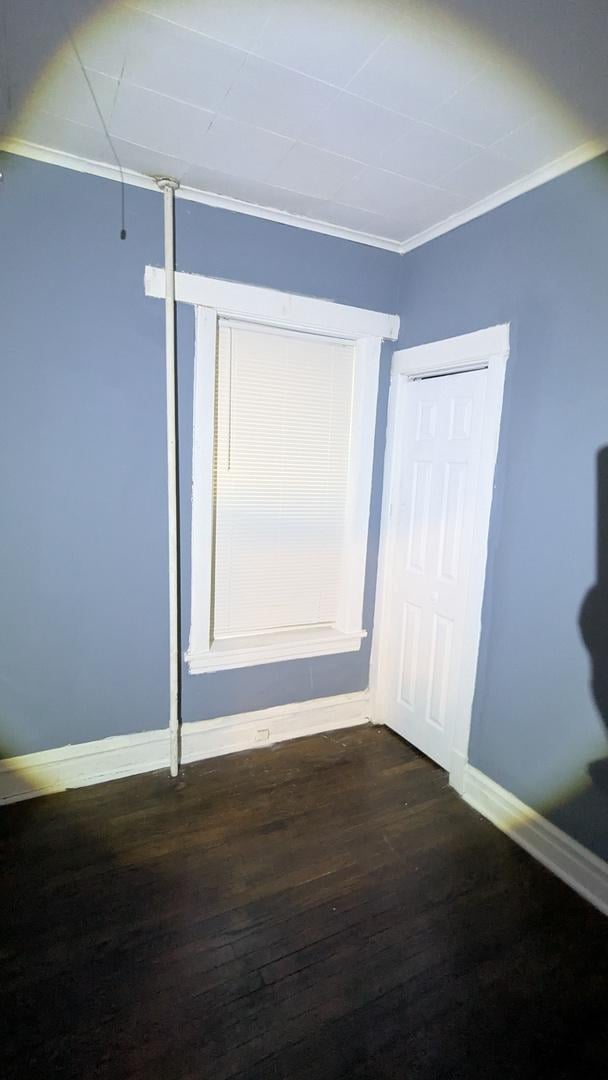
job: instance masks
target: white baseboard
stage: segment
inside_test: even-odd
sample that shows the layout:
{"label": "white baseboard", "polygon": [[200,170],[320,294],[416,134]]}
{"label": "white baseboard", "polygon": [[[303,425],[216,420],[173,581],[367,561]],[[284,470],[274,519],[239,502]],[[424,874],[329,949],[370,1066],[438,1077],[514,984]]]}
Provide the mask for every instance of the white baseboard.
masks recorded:
{"label": "white baseboard", "polygon": [[[168,731],[163,729],[66,746],[0,761],[0,805],[168,767],[169,753]],[[183,725],[181,730],[182,746],[182,762],[186,763],[262,746],[307,735],[363,724],[369,721],[369,693],[365,691],[325,698]]]}
{"label": "white baseboard", "polygon": [[367,723],[370,715],[368,691],[360,692],[298,703],[227,717],[182,725],[182,762],[186,763],[309,735]]}
{"label": "white baseboard", "polygon": [[466,802],[514,840],[547,868],[602,912],[608,915],[608,864],[542,816],[474,767],[467,765],[464,772],[462,795]]}

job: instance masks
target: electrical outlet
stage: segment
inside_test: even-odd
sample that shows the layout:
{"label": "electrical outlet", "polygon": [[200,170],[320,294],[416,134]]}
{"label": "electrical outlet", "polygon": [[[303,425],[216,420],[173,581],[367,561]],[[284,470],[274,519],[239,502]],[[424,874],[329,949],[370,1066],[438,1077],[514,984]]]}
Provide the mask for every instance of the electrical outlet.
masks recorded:
{"label": "electrical outlet", "polygon": [[257,729],[255,736],[255,742],[265,742],[269,740],[270,734],[270,730],[267,728],[263,728],[261,729]]}

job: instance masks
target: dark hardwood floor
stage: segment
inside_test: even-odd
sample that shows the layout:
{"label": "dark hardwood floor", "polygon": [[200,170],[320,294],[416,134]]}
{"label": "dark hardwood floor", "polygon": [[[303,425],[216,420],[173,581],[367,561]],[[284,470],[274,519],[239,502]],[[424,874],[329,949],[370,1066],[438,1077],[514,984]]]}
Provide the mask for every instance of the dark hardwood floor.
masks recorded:
{"label": "dark hardwood floor", "polygon": [[160,1080],[331,1080],[335,1078],[419,1080],[522,1078],[600,1078],[608,1075],[608,977],[606,920],[471,810],[446,786],[446,775],[384,729],[359,728],[188,766],[177,784],[165,774],[142,776],[17,804],[0,811],[0,851],[3,899],[0,996],[0,1077]]}

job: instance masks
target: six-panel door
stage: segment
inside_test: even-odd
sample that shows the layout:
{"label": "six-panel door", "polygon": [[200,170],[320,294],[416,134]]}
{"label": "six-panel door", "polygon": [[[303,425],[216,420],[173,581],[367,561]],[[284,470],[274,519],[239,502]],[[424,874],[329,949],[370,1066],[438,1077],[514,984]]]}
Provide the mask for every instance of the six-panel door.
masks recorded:
{"label": "six-panel door", "polygon": [[398,398],[397,431],[401,432],[396,490],[391,511],[391,564],[388,569],[390,583],[388,684],[386,723],[444,768],[449,768],[452,734],[460,705],[460,662],[467,615],[467,591],[470,569],[487,371],[482,370],[409,381]]}

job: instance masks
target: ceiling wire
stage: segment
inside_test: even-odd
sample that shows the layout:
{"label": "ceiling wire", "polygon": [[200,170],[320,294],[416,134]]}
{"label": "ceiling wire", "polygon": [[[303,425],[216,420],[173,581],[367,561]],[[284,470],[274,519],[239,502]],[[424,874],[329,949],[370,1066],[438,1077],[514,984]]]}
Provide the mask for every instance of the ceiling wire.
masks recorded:
{"label": "ceiling wire", "polygon": [[106,138],[119,171],[120,179],[121,221],[120,240],[126,239],[127,233],[125,221],[125,184],[123,168],[108,128],[92,84],[76,43],[69,21],[64,11],[60,9],[59,13],[66,30],[72,48],[85,80],[103,129]]}

